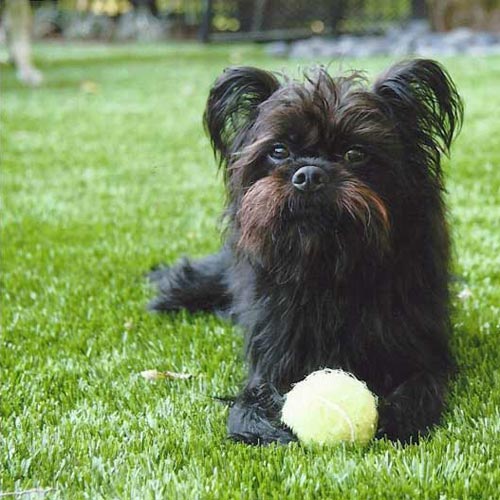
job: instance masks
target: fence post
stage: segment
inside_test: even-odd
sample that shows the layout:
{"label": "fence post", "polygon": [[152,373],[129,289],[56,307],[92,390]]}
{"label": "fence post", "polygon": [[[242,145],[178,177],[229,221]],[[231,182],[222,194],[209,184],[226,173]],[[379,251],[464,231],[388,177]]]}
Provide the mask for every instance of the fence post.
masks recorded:
{"label": "fence post", "polygon": [[204,5],[202,21],[200,27],[199,36],[200,40],[204,43],[208,43],[210,40],[211,24],[212,20],[213,8],[213,0],[205,0]]}
{"label": "fence post", "polygon": [[414,19],[420,19],[425,18],[427,17],[427,13],[426,0],[411,0],[411,17]]}

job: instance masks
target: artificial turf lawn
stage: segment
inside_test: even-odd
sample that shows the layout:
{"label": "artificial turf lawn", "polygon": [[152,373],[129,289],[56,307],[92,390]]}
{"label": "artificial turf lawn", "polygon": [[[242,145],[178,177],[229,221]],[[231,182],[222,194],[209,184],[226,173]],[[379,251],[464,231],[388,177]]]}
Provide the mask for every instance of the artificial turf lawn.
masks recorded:
{"label": "artificial turf lawn", "polygon": [[[37,48],[36,55],[47,82],[36,91],[19,86],[11,69],[2,68],[1,112],[2,266],[1,289],[2,329],[0,361],[1,391],[0,492],[51,487],[45,498],[361,498],[497,498],[500,490],[500,333],[499,314],[500,292],[500,122],[500,58],[457,58],[444,60],[466,101],[466,122],[447,169],[451,223],[455,242],[455,272],[462,280],[453,289],[454,297],[467,285],[473,296],[454,300],[454,347],[460,366],[443,424],[420,444],[405,447],[378,440],[365,449],[346,446],[311,450],[300,446],[253,448],[225,440],[226,408],[211,397],[236,393],[245,375],[240,332],[210,315],[153,316],[144,307],[151,294],[142,275],[154,263],[173,260],[183,254],[200,255],[217,250],[220,240],[216,226],[224,198],[220,180],[200,121],[210,82],[228,64],[254,64],[297,72],[298,62],[266,59],[255,46],[76,46],[50,45]],[[193,373],[191,380],[148,382],[137,374],[151,368]],[[343,61],[344,69],[354,65],[373,73],[387,66],[389,60]]]}

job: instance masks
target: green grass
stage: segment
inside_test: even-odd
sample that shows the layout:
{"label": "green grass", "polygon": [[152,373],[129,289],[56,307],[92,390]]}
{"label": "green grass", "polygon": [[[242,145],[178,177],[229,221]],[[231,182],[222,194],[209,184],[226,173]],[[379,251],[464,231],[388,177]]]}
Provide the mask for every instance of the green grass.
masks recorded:
{"label": "green grass", "polygon": [[[201,126],[201,116],[209,85],[224,66],[240,62],[296,72],[299,63],[265,59],[256,47],[142,46],[46,45],[35,52],[47,79],[44,86],[35,90],[19,87],[11,69],[2,68],[1,129],[2,247],[0,389],[1,393],[0,492],[52,487],[46,498],[187,498],[300,498],[427,498],[432,499],[497,498],[500,487],[500,323],[500,199],[499,58],[457,58],[444,60],[466,101],[466,122],[447,169],[451,223],[455,241],[455,267],[473,294],[468,300],[455,299],[453,346],[462,369],[454,385],[443,425],[421,444],[403,447],[380,440],[365,449],[346,447],[310,450],[299,446],[251,448],[225,440],[226,409],[210,397],[236,392],[245,374],[240,332],[210,315],[159,317],[148,314],[144,307],[151,294],[142,275],[154,263],[173,260],[183,254],[200,255],[216,250],[220,242],[216,224],[223,201],[222,184]],[[189,381],[147,382],[137,374],[146,368],[194,373]],[[374,74],[390,63],[386,58],[352,63]]]}

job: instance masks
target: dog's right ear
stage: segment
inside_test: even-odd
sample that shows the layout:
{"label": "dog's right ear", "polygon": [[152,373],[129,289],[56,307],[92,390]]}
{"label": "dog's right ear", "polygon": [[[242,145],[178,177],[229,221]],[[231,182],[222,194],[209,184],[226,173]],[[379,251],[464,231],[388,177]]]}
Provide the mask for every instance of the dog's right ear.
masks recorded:
{"label": "dog's right ear", "polygon": [[212,88],[209,95],[204,115],[204,124],[211,141],[213,149],[221,164],[227,163],[231,155],[238,151],[245,137],[258,115],[258,106],[272,95],[279,87],[279,81],[272,73],[252,67],[233,67],[225,70],[223,74],[217,79]]}

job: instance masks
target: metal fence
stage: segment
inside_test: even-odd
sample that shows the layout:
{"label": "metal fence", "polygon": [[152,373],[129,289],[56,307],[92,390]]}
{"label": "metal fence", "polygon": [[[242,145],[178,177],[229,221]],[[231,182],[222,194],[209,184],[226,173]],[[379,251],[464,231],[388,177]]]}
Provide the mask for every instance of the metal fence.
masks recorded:
{"label": "metal fence", "polygon": [[328,35],[344,33],[374,33],[383,31],[392,25],[402,23],[414,17],[422,17],[425,13],[425,0],[206,0],[203,20],[200,29],[201,37],[205,40],[247,39],[256,40],[291,39],[317,35]]}
{"label": "metal fence", "polygon": [[157,26],[157,31],[167,37],[200,37],[203,41],[218,40],[288,40],[308,37],[312,35],[332,35],[346,33],[378,33],[393,25],[403,23],[413,17],[423,17],[427,0],[32,0],[32,4],[39,7],[51,6],[53,24],[58,25],[62,34],[75,32],[71,25],[83,22],[106,25],[106,33],[111,32],[124,16],[130,19],[130,13],[137,12],[150,16],[151,24]]}

